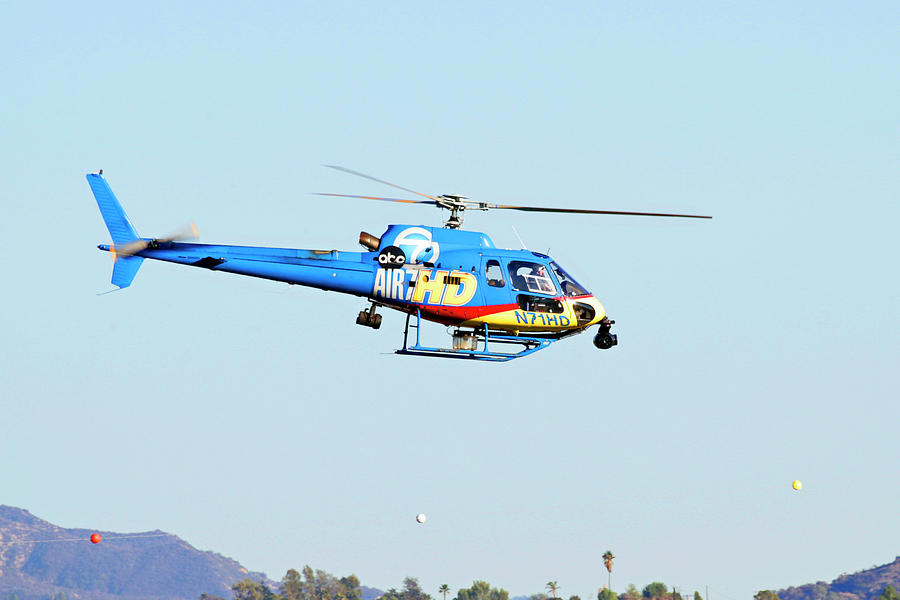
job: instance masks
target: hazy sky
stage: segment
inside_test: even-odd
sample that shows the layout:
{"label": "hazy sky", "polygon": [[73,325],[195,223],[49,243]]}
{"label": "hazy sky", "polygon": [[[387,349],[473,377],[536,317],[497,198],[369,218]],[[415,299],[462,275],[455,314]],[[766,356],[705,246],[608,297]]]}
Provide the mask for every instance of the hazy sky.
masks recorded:
{"label": "hazy sky", "polygon": [[[433,596],[442,582],[456,590],[482,578],[517,595],[542,592],[547,581],[589,600],[608,579],[599,556],[614,551],[613,589],[660,580],[687,593],[709,586],[711,600],[748,600],[756,590],[816,581],[891,561],[900,551],[898,422],[900,161],[900,11],[896,2],[326,3],[0,3],[0,163],[5,176],[0,224],[0,366],[0,500],[60,525],[126,532],[162,529],[277,578],[306,564],[386,589],[414,575]],[[714,214],[712,222],[492,212],[468,214],[467,229],[487,231],[500,247],[517,247],[513,225],[531,249],[549,252],[606,304],[621,345],[598,352],[587,333],[510,364],[482,364],[395,356],[404,318],[388,313],[379,332],[354,325],[362,299],[147,261],[130,289],[107,295],[112,261],[95,247],[110,240],[83,175],[101,167],[141,235],[164,235],[194,218],[205,242],[356,250],[359,230],[381,235],[388,223],[439,224],[441,214],[429,208],[319,197],[309,192],[396,195],[393,189],[321,167],[341,164],[428,193],[461,193],[488,202]],[[427,330],[436,344],[447,340],[441,326]]]}

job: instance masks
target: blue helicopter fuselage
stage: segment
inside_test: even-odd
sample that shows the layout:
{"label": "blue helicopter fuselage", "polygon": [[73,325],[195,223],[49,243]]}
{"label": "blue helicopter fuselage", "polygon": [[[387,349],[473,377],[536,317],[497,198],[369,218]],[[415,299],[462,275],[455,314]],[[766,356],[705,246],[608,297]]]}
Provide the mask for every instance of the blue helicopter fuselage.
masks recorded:
{"label": "blue helicopter fuselage", "polygon": [[[374,312],[376,306],[390,307],[415,317],[455,326],[453,350],[407,345],[408,320],[401,354],[463,357],[505,361],[546,347],[551,341],[581,331],[594,324],[602,325],[594,344],[604,348],[617,343],[609,331],[610,323],[600,302],[548,256],[526,250],[498,249],[487,234],[456,229],[403,224],[390,225],[380,238],[361,232],[359,241],[367,251],[322,250],[186,243],[169,239],[139,237],[102,174],[88,174],[88,181],[114,243],[97,246],[114,256],[112,283],[121,289],[130,286],[144,260],[150,259],[361,296],[372,302],[372,309],[360,313],[357,323],[378,329],[382,318]],[[524,347],[520,353],[506,353],[488,349],[494,343]],[[475,339],[484,347],[479,350],[472,348]]]}
{"label": "blue helicopter fuselage", "polygon": [[[561,331],[586,327],[603,319],[605,313],[600,303],[569,276],[548,256],[526,250],[497,249],[485,233],[414,225],[391,225],[380,238],[377,250],[362,252],[164,242],[143,238],[147,247],[127,257],[157,260],[356,295],[405,312],[421,311],[423,318],[447,324],[473,326],[486,323],[495,328],[513,331]],[[115,246],[99,245],[101,249],[116,252]],[[385,255],[395,257],[393,263],[384,259]]]}

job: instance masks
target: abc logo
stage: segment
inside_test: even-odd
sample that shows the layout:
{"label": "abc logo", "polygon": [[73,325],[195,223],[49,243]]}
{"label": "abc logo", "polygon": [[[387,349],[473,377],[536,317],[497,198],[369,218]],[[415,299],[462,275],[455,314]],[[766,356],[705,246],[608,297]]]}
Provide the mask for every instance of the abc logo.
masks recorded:
{"label": "abc logo", "polygon": [[381,267],[386,268],[398,268],[404,266],[406,262],[406,257],[403,251],[398,246],[388,246],[381,251],[378,256],[378,262]]}

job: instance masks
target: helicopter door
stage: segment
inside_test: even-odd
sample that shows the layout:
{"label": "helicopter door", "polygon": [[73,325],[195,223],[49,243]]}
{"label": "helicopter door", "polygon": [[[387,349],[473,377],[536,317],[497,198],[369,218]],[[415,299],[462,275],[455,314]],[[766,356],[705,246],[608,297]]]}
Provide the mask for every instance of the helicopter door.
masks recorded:
{"label": "helicopter door", "polygon": [[485,256],[482,259],[482,276],[484,284],[482,288],[483,292],[483,301],[485,305],[498,305],[510,303],[510,287],[508,278],[501,260],[495,257]]}
{"label": "helicopter door", "polygon": [[557,294],[557,289],[545,265],[532,261],[510,260],[508,266],[513,289],[529,293],[533,293],[544,294],[554,296]]}
{"label": "helicopter door", "polygon": [[512,289],[516,291],[516,302],[521,310],[532,312],[561,314],[565,312],[564,304],[555,298],[558,293],[556,285],[544,264],[528,261],[511,260],[508,264]]}

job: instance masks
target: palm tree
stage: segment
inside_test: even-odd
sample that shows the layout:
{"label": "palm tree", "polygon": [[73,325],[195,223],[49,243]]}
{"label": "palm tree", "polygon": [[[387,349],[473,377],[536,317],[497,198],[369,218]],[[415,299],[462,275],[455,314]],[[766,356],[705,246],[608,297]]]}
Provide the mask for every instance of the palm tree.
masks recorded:
{"label": "palm tree", "polygon": [[546,588],[551,592],[551,597],[553,598],[557,598],[557,597],[556,593],[559,588],[559,584],[555,581],[551,581],[546,584]]}
{"label": "palm tree", "polygon": [[613,560],[615,557],[611,551],[607,550],[602,556],[603,561],[606,568],[608,572],[608,589],[611,589],[611,572],[613,564]]}
{"label": "palm tree", "polygon": [[447,595],[450,591],[450,587],[446,584],[442,584],[439,589],[439,593],[443,594],[443,600],[446,600]]}

